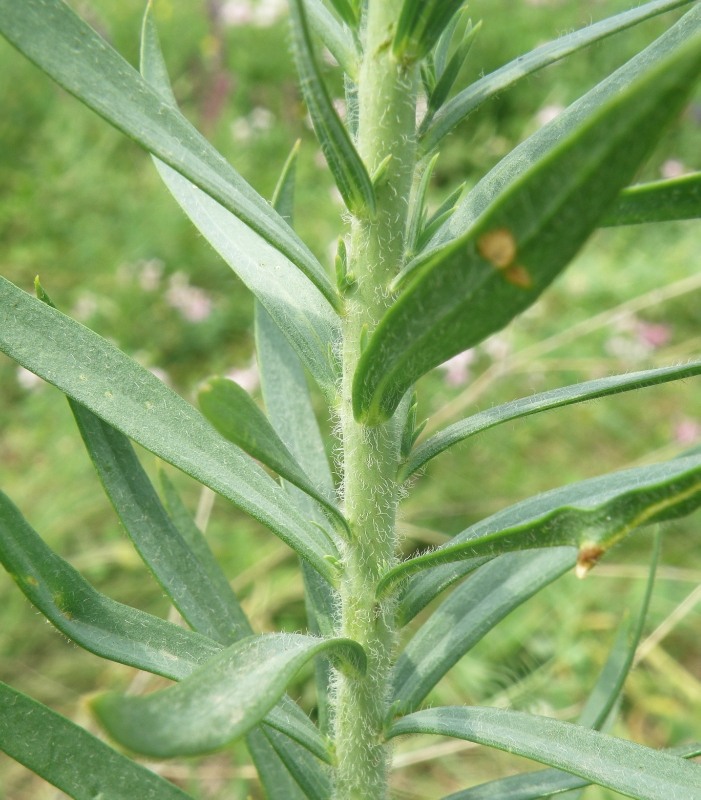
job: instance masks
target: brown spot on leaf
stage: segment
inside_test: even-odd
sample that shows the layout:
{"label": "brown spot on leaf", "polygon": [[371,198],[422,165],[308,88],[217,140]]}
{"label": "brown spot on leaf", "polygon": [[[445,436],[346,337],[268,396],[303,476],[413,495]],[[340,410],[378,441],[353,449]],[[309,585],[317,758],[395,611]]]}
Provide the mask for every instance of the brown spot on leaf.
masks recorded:
{"label": "brown spot on leaf", "polygon": [[534,284],[531,276],[527,269],[523,266],[518,264],[514,264],[505,269],[502,274],[507,281],[512,284],[521,288],[528,289]]}
{"label": "brown spot on leaf", "polygon": [[503,269],[509,266],[514,261],[517,251],[516,241],[512,233],[506,228],[498,228],[487,232],[477,239],[477,249],[481,256],[491,263],[496,269]]}
{"label": "brown spot on leaf", "polygon": [[599,544],[583,544],[579,549],[575,571],[576,576],[581,579],[585,577],[598,561],[605,551]]}

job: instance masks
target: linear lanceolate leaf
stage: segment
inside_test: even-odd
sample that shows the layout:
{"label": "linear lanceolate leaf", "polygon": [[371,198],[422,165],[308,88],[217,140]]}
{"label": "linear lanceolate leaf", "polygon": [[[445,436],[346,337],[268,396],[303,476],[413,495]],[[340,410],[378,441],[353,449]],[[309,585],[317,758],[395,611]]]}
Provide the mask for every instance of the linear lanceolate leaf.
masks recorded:
{"label": "linear lanceolate leaf", "polygon": [[[183,617],[193,629],[226,646],[250,631],[248,623],[226,580],[210,581],[211,570],[204,567],[170,519],[126,436],[74,401],[69,401],[81,434],[102,484],[136,549]],[[224,585],[226,594],[220,593]]]}
{"label": "linear lanceolate leaf", "polygon": [[328,767],[319,765],[305,749],[293,742],[286,741],[284,737],[276,731],[268,728],[265,732],[269,742],[293,778],[309,800],[330,800],[332,793],[332,785]]}
{"label": "linear lanceolate leaf", "polygon": [[[164,470],[161,468],[158,475],[160,488],[168,514],[183,541],[199,565],[198,572],[204,573],[204,579],[209,583],[211,591],[215,593],[226,609],[223,614],[224,619],[238,620],[240,624],[230,629],[241,636],[249,635],[253,632],[227,577],[212,551],[206,538],[196,524]],[[224,644],[233,643],[231,639]]]}
{"label": "linear lanceolate leaf", "polygon": [[614,226],[680,220],[697,219],[701,217],[701,172],[696,172],[676,178],[632,186],[622,191],[617,200],[600,224],[604,226]]}
{"label": "linear lanceolate leaf", "polygon": [[351,80],[356,81],[358,77],[360,58],[359,48],[355,39],[335,18],[329,11],[321,0],[304,0],[310,26],[314,31]]}
{"label": "linear lanceolate leaf", "polygon": [[404,0],[398,21],[392,46],[393,53],[399,59],[411,62],[421,59],[432,49],[449,23],[464,3],[464,0]]}
{"label": "linear lanceolate leaf", "polygon": [[358,364],[353,386],[353,407],[356,418],[373,426],[389,417],[408,388],[429,369],[488,337],[530,306],[569,263],[660,136],[663,129],[685,101],[701,71],[701,6],[696,6],[667,33],[509,154],[468,194],[422,254],[403,272],[406,288],[379,323]]}
{"label": "linear lanceolate leaf", "polygon": [[573,548],[559,548],[549,550],[506,554],[489,562],[451,593],[422,625],[403,651],[394,668],[392,678],[392,709],[394,714],[406,714],[416,709],[431,690],[453,665],[507,615],[541,589],[551,583],[575,564],[576,554]]}
{"label": "linear lanceolate leaf", "polygon": [[659,556],[661,537],[660,532],[655,533],[654,548],[644,597],[636,619],[632,624],[627,617],[620,627],[613,645],[593,689],[590,693],[577,720],[578,724],[596,729],[601,729],[614,708],[634,661],[636,651],[642,635],[654,587],[655,575]]}
{"label": "linear lanceolate leaf", "polygon": [[266,796],[272,798],[285,798],[291,800],[308,800],[299,787],[275,749],[274,749],[264,728],[254,728],[246,735],[246,743]]}
{"label": "linear lanceolate leaf", "polygon": [[323,532],[305,521],[279,486],[247,456],[217,433],[198,411],[149,372],[101,337],[29,295],[0,276],[0,349],[23,366],[59,388],[63,392],[144,447],[216,491],[267,526],[314,566],[329,581],[334,582],[335,570],[328,558],[338,556],[333,543]]}
{"label": "linear lanceolate leaf", "polygon": [[[632,626],[628,617],[620,627],[608,657],[577,721],[578,725],[600,730],[614,707],[634,659],[635,652],[641,636],[654,583],[655,571],[659,550],[660,536],[656,535],[654,552],[644,599],[637,620]],[[554,769],[547,769],[488,782],[450,795],[443,800],[539,800],[543,797],[588,786],[591,782]],[[696,754],[698,747],[685,746],[671,751],[675,755],[690,757]]]}
{"label": "linear lanceolate leaf", "polygon": [[445,102],[468,56],[475,39],[481,28],[481,22],[474,26],[468,21],[467,29],[447,63],[444,70],[440,74],[434,88],[428,97],[426,117],[431,118]]}
{"label": "linear lanceolate leaf", "polygon": [[324,639],[298,634],[270,634],[249,637],[226,649],[178,684],[145,697],[129,697],[113,694],[102,695],[93,702],[95,712],[112,737],[130,750],[157,757],[199,754],[219,749],[244,734],[261,720],[282,696],[288,683],[302,666],[314,656],[324,652],[338,656],[351,669],[363,672],[365,668],[365,654],[359,644],[347,639]]}
{"label": "linear lanceolate leaf", "polygon": [[[338,367],[328,353],[340,336],[340,321],[327,299],[297,268],[284,254],[262,239],[259,235],[221,205],[160,160],[154,159],[157,170],[169,190],[191,220],[224,260],[263,304],[293,345],[306,367],[325,391],[332,395],[338,376]],[[147,8],[143,26],[141,59],[143,75],[168,104],[175,105],[153,20]]]}
{"label": "linear lanceolate leaf", "polygon": [[620,792],[637,800],[669,800],[670,796],[689,800],[701,800],[701,765],[689,762],[668,752],[658,751],[573,724],[522,712],[485,707],[444,707],[416,712],[395,722],[390,729],[388,737],[416,733],[427,733],[454,737],[486,745],[541,762],[584,778],[591,782]]}
{"label": "linear lanceolate leaf", "polygon": [[[12,503],[0,492],[0,560],[26,596],[57,628],[78,645],[98,656],[175,680],[182,680],[223,649],[216,641],[126,605],[121,604],[98,592],[72,567],[49,548],[31,527]],[[284,733],[323,760],[329,760],[327,748],[317,729],[291,700],[283,698],[282,702],[268,713],[264,721]],[[278,748],[284,748],[285,740],[279,740]]]}
{"label": "linear lanceolate leaf", "polygon": [[265,201],[230,165],[172,104],[167,102],[113,49],[61,0],[24,0],[21,4],[10,0],[0,0],[0,32],[19,50],[58,83],[109,122],[203,190],[253,229],[275,249],[285,254],[318,288],[332,304],[336,295],[321,266],[312,253]]}
{"label": "linear lanceolate leaf", "polygon": [[[189,547],[206,573],[206,578],[221,596],[222,600],[238,607],[238,602],[219,565],[211,551],[204,536],[189,515],[175,489],[165,474],[161,472],[161,485],[171,517]],[[284,697],[281,702],[268,713],[263,724],[284,733],[295,742],[301,743],[304,747],[323,761],[330,760],[327,746],[316,727],[299,707],[289,697]],[[244,624],[235,629],[239,639],[254,633],[247,618],[242,614]],[[286,743],[278,738],[278,748],[284,748]],[[311,573],[318,577],[318,573],[310,569]]]}
{"label": "linear lanceolate leaf", "polygon": [[330,0],[332,6],[338,15],[351,30],[357,28],[359,20],[354,4],[351,0]]}
{"label": "linear lanceolate leaf", "polygon": [[400,471],[400,478],[407,478],[431,459],[453,445],[480,432],[505,422],[547,410],[636,389],[682,379],[701,374],[701,359],[682,365],[624,374],[588,381],[514,400],[478,413],[451,425],[425,441],[413,451]]}
{"label": "linear lanceolate leaf", "polygon": [[[75,569],[48,547],[6,496],[0,492],[0,561],[25,595],[53,625],[82,648],[101,657],[175,680],[182,680],[223,649],[218,642],[129,606],[117,602],[95,590]],[[315,727],[302,711],[287,697],[267,714],[265,722],[299,743],[322,760],[329,760],[326,746]]]}
{"label": "linear lanceolate leaf", "polygon": [[322,505],[330,514],[341,529],[348,530],[347,522],[336,505],[323,492],[319,490],[305,473],[278,435],[266,417],[243,388],[230,379],[214,377],[208,380],[200,390],[198,396],[200,407],[213,426],[226,438],[276,472],[283,478],[298,487]]}
{"label": "linear lanceolate leaf", "polygon": [[491,560],[492,556],[482,556],[441,565],[432,568],[426,573],[415,575],[402,585],[399,591],[399,600],[397,610],[397,624],[401,627],[407,624],[439,594],[445,589]]}
{"label": "linear lanceolate leaf", "polygon": [[356,419],[375,425],[390,416],[409,387],[425,372],[459,352],[477,344],[530,306],[573,258],[661,135],[661,131],[683,105],[701,71],[701,6],[696,6],[663,36],[504,158],[467,196],[421,255],[399,277],[407,286],[379,323],[361,358],[354,379],[353,402]]}
{"label": "linear lanceolate leaf", "polygon": [[75,800],[95,800],[102,797],[117,800],[192,800],[191,796],[151,771],[116,751],[71,721],[5,684],[0,682],[0,749]]}
{"label": "linear lanceolate leaf", "polygon": [[424,153],[432,151],[449,132],[481,104],[512,86],[523,78],[592,44],[618,32],[634,26],[657,15],[688,4],[691,0],[654,0],[640,6],[593,24],[540,46],[479,79],[463,90],[442,107],[438,113],[429,120],[430,125],[420,131],[420,148]]}
{"label": "linear lanceolate leaf", "polygon": [[520,502],[477,523],[451,539],[447,545],[402,563],[388,572],[378,585],[378,596],[383,596],[404,579],[430,567],[480,556],[544,547],[574,546],[579,549],[577,564],[578,574],[583,576],[608,549],[640,526],[684,516],[701,506],[701,453],[649,466],[634,468],[587,480],[552,490]]}
{"label": "linear lanceolate leaf", "polygon": [[[297,462],[324,495],[328,503],[336,495],[331,471],[323,440],[314,412],[304,372],[298,359],[266,310],[259,305],[256,307],[255,324],[256,348],[263,398],[269,418],[278,435]],[[305,504],[307,514],[317,507],[313,504]],[[323,516],[317,516],[317,522],[324,523]]]}
{"label": "linear lanceolate leaf", "polygon": [[77,571],[48,547],[6,496],[0,492],[0,561],[25,595],[62,633],[85,649],[99,656],[176,680],[189,675],[193,669],[218,653],[222,648],[215,641],[139,610],[117,602],[95,590]]}
{"label": "linear lanceolate leaf", "polygon": [[[565,791],[581,789],[591,785],[592,781],[552,769],[545,769],[512,776],[483,784],[445,796],[442,800],[541,800],[552,795],[559,795]],[[695,743],[676,747],[663,751],[682,758],[694,758],[701,754],[701,743]]]}
{"label": "linear lanceolate leaf", "polygon": [[355,147],[347,130],[338,116],[325,86],[315,57],[306,19],[306,14],[302,0],[290,0],[293,51],[302,90],[320,145],[340,193],[349,211],[360,216],[373,215],[375,210],[375,196],[372,182],[366,168]]}
{"label": "linear lanceolate leaf", "polygon": [[[255,310],[255,327],[256,349],[264,402],[271,422],[278,434],[300,465],[329,500],[335,497],[333,480],[323,441],[314,412],[304,372],[298,359],[264,308],[257,302]],[[329,636],[333,634],[337,604],[331,587],[303,563],[302,567],[309,629],[313,634]],[[329,721],[328,704],[330,685],[329,662],[318,658],[315,663],[319,725],[324,731]],[[285,487],[302,513],[316,524],[325,528],[330,523],[310,496],[287,483]]]}

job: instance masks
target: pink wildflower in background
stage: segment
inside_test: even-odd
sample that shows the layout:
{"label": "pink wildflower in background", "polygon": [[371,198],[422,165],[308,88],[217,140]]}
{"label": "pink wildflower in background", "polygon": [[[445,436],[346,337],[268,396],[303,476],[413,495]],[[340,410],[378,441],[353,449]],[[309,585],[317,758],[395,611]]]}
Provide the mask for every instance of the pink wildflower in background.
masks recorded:
{"label": "pink wildflower in background", "polygon": [[165,297],[169,305],[178,311],[185,320],[195,323],[203,321],[211,314],[213,306],[212,300],[203,289],[190,285],[188,277],[183,272],[177,272],[169,278],[169,285]]}
{"label": "pink wildflower in background", "polygon": [[688,445],[692,444],[701,438],[701,423],[691,418],[683,418],[675,425],[674,435],[676,442],[682,445]]}
{"label": "pink wildflower in background", "polygon": [[683,176],[688,172],[688,170],[684,163],[677,159],[668,159],[661,165],[660,172],[662,178],[667,179],[671,179]]}
{"label": "pink wildflower in background", "polygon": [[259,373],[257,364],[254,360],[249,366],[242,368],[233,368],[226,373],[225,377],[237,383],[242,388],[248,392],[251,392],[258,388],[260,381]]}
{"label": "pink wildflower in background", "polygon": [[165,265],[160,259],[151,259],[142,263],[138,272],[138,281],[141,289],[149,292],[154,291],[159,288],[164,271]]}
{"label": "pink wildflower in background", "polygon": [[224,24],[231,27],[246,25],[252,25],[258,27],[268,27],[272,25],[286,13],[286,0],[230,0],[222,5],[221,12],[221,18]]}
{"label": "pink wildflower in background", "polygon": [[471,376],[470,368],[476,357],[476,353],[475,348],[461,352],[439,366],[439,369],[445,373],[444,379],[446,384],[450,386],[459,386],[468,382]]}
{"label": "pink wildflower in background", "polygon": [[650,323],[631,315],[627,315],[616,320],[614,327],[615,333],[606,342],[605,349],[610,355],[631,361],[642,360],[652,352],[668,344],[672,337],[672,329],[670,325],[659,323]]}

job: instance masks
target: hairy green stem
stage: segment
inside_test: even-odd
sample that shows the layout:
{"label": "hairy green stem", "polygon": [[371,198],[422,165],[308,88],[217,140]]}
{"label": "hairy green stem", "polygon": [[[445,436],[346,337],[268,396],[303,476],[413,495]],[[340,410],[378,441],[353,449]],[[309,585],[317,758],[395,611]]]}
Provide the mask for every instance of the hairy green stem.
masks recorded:
{"label": "hairy green stem", "polygon": [[352,223],[349,269],[357,281],[346,301],[343,349],[343,376],[340,418],[343,452],[343,483],[345,510],[353,535],[345,554],[341,594],[340,634],[362,643],[370,659],[366,676],[359,679],[338,674],[334,702],[334,736],[338,764],[335,800],[379,800],[386,797],[390,749],[381,739],[387,711],[389,674],[395,639],[394,609],[391,604],[375,604],[375,590],[378,580],[396,560],[395,512],[398,497],[396,478],[403,421],[401,409],[389,423],[372,428],[354,422],[351,399],[352,382],[364,336],[371,333],[391,301],[386,287],[402,263],[407,210],[415,159],[414,133],[415,127],[416,69],[397,62],[391,54],[391,41],[401,5],[400,0],[370,0],[365,29],[365,53],[358,86],[359,108],[358,149],[371,174],[390,155],[386,176],[376,188],[377,212],[373,219],[355,218]]}

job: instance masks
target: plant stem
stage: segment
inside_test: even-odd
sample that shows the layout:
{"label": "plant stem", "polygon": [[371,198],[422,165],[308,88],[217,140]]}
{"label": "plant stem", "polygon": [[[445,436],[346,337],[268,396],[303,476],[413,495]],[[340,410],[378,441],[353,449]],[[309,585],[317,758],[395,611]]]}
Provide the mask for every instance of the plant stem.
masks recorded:
{"label": "plant stem", "polygon": [[390,422],[370,429],[354,422],[351,399],[352,381],[360,354],[362,337],[373,330],[391,301],[386,286],[402,263],[408,202],[415,160],[415,131],[416,69],[398,63],[391,54],[391,41],[402,0],[369,0],[365,32],[365,53],[358,86],[359,110],[358,149],[371,174],[388,155],[392,156],[383,184],[376,187],[377,212],[373,220],[356,218],[352,223],[349,267],[357,282],[346,302],[343,348],[343,375],[340,418],[343,452],[343,483],[345,510],[353,535],[347,548],[341,587],[340,634],[362,643],[368,655],[368,671],[362,679],[338,674],[334,702],[334,734],[338,764],[335,800],[380,800],[386,797],[390,748],[381,740],[388,707],[389,676],[395,637],[394,609],[391,603],[378,606],[375,601],[375,587],[380,577],[396,559],[395,517],[397,498],[396,477],[404,411],[400,410]]}

